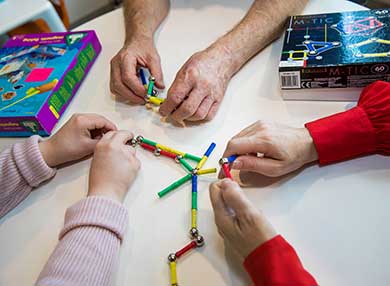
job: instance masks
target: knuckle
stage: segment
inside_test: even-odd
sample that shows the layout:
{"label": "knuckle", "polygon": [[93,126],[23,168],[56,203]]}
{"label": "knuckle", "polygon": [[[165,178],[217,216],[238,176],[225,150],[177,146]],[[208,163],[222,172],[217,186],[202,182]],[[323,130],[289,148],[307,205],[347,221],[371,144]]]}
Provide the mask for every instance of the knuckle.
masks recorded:
{"label": "knuckle", "polygon": [[182,101],[180,96],[176,93],[171,96],[171,100],[174,104],[178,104]]}
{"label": "knuckle", "polygon": [[76,125],[80,125],[83,121],[84,117],[85,116],[79,113],[74,113],[76,114],[72,115],[72,118],[76,124]]}
{"label": "knuckle", "polygon": [[206,118],[207,114],[207,111],[202,109],[198,109],[195,113],[193,117],[198,120],[202,120]]}
{"label": "knuckle", "polygon": [[255,125],[256,127],[261,129],[265,127],[266,123],[264,121],[260,120],[259,120],[255,122]]}

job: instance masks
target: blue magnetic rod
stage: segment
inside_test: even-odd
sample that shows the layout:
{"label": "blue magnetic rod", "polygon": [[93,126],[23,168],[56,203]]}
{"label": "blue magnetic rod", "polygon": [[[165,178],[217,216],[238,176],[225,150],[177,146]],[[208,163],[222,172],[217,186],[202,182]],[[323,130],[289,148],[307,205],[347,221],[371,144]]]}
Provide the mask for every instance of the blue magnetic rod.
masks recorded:
{"label": "blue magnetic rod", "polygon": [[216,145],[215,143],[211,143],[211,144],[205,153],[204,156],[209,157],[210,155],[213,151],[216,146]]}
{"label": "blue magnetic rod", "polygon": [[196,175],[192,175],[192,192],[197,192],[197,180],[198,176]]}
{"label": "blue magnetic rod", "polygon": [[143,69],[141,67],[139,71],[139,72],[142,84],[145,85],[147,85],[146,77]]}
{"label": "blue magnetic rod", "polygon": [[231,155],[231,156],[227,158],[227,159],[229,163],[229,164],[234,162],[237,158],[239,156],[235,155]]}

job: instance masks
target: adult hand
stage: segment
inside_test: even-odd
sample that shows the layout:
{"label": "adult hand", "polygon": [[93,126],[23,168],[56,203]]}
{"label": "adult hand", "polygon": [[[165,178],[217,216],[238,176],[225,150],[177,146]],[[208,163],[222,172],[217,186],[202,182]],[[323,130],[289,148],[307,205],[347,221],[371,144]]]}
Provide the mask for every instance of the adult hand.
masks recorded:
{"label": "adult hand", "polygon": [[192,56],[178,72],[174,81],[168,92],[167,100],[161,105],[160,110],[161,115],[165,116],[169,116],[174,120],[181,123],[186,120],[189,121],[195,121],[210,120],[214,118],[225,93],[229,81],[233,74],[231,66],[227,64],[229,57],[227,52],[223,50],[215,48],[209,48]]}
{"label": "adult hand", "polygon": [[113,123],[104,117],[96,114],[74,114],[69,121],[64,124],[52,137],[39,143],[39,147],[43,157],[49,167],[54,167],[69,162],[81,159],[93,153],[95,146],[104,133],[118,129]]}
{"label": "adult hand", "polygon": [[134,180],[140,167],[140,162],[136,157],[136,152],[134,148],[126,144],[129,140],[133,138],[133,133],[126,131],[119,131],[115,132],[110,132],[104,135],[100,141],[96,146],[91,166],[89,178],[89,187],[88,196],[105,196],[113,199],[122,202],[130,186]]}
{"label": "adult hand", "polygon": [[294,128],[282,125],[265,123],[261,121],[258,121],[253,124],[242,131],[230,140],[224,153],[223,157],[228,157],[232,155],[239,155],[231,167],[233,169],[249,171],[272,177],[280,176],[291,172],[310,162],[316,161],[318,157],[314,144],[309,132],[306,128]]}
{"label": "adult hand", "polygon": [[276,233],[272,226],[261,212],[257,210],[249,200],[245,196],[237,183],[229,179],[225,179],[211,184],[210,189],[210,196],[214,212],[216,225],[220,234],[229,244],[242,258],[246,258],[249,254],[262,244],[276,236]]}
{"label": "adult hand", "polygon": [[146,91],[137,74],[137,68],[141,66],[149,69],[151,74],[156,78],[155,84],[156,88],[165,89],[159,54],[156,49],[152,38],[144,37],[139,36],[139,37],[134,38],[124,45],[121,50],[117,53],[111,61],[111,65],[110,88],[112,93],[119,98],[123,100],[127,100],[133,104],[145,104],[144,96],[146,95]]}

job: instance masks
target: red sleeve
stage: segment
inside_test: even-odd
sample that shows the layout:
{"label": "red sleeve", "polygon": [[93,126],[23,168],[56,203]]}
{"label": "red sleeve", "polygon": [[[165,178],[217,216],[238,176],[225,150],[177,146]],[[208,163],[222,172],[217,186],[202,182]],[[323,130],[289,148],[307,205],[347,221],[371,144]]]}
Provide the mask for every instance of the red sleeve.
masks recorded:
{"label": "red sleeve", "polygon": [[343,112],[311,122],[305,125],[312,137],[318,154],[320,164],[326,164],[349,159],[359,156],[375,153],[379,153],[385,155],[390,155],[390,84],[386,82],[382,82],[378,81],[364,89],[358,102],[358,106],[347,111]]}
{"label": "red sleeve", "polygon": [[250,254],[244,261],[244,266],[251,277],[256,286],[285,286],[289,285],[294,286],[314,286],[318,285],[315,279],[303,267],[298,256],[293,248],[282,236],[279,235],[274,238],[261,245]]}

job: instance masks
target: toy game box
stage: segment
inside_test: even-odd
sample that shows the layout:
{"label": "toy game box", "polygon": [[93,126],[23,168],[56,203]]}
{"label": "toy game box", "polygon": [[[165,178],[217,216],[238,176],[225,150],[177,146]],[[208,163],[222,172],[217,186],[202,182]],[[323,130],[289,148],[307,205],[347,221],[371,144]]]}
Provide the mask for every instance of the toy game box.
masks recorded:
{"label": "toy game box", "polygon": [[285,99],[322,100],[357,100],[362,88],[377,80],[389,81],[390,77],[390,9],[380,9],[340,13],[294,16],[288,20],[288,27],[285,34],[282,54],[279,68],[279,72],[282,94]]}
{"label": "toy game box", "polygon": [[38,134],[44,136],[50,135],[52,130],[70,103],[101,50],[101,46],[94,31],[20,35],[12,37],[0,51],[0,136],[29,136],[33,134]]}

